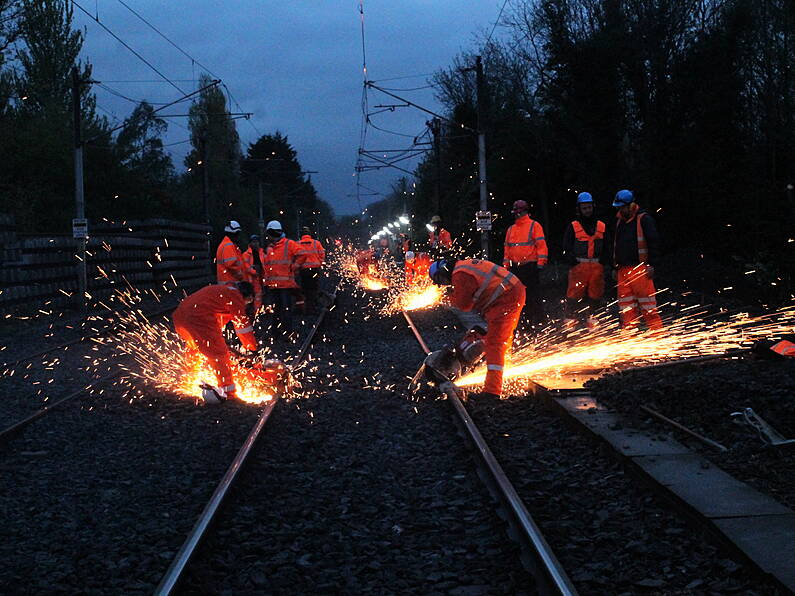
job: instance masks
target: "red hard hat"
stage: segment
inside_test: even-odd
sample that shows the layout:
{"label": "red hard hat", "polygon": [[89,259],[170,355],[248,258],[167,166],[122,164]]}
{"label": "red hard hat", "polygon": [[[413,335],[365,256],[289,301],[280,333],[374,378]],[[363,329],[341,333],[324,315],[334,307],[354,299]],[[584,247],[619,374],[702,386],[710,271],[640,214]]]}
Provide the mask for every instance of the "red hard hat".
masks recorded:
{"label": "red hard hat", "polygon": [[529,211],[529,207],[526,201],[522,200],[518,200],[513,203],[512,213],[517,213],[521,211]]}

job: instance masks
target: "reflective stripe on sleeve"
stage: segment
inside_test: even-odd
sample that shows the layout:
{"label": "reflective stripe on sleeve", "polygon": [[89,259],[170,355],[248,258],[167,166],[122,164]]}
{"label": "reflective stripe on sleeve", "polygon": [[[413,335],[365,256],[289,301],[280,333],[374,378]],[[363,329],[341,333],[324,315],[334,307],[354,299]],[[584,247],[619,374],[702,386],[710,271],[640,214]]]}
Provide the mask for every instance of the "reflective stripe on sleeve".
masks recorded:
{"label": "reflective stripe on sleeve", "polygon": [[487,370],[499,371],[503,371],[504,367],[502,365],[488,364],[487,366]]}

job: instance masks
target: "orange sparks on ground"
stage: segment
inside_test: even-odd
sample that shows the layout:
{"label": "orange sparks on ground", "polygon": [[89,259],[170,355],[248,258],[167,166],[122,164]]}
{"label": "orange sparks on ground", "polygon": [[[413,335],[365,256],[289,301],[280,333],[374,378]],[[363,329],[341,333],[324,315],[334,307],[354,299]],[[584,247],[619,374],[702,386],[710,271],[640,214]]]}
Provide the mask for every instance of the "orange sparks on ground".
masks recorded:
{"label": "orange sparks on ground", "polygon": [[361,277],[360,282],[361,286],[366,289],[372,291],[376,291],[385,289],[388,287],[384,281],[380,279],[367,275]]}
{"label": "orange sparks on ground", "polygon": [[428,308],[438,305],[441,301],[444,295],[442,288],[430,283],[423,283],[406,288],[398,289],[390,295],[388,304],[381,309],[381,314],[387,316],[398,313],[402,310],[405,311],[410,311]]}
{"label": "orange sparks on ground", "polygon": [[[551,386],[561,379],[578,377],[580,386],[582,379],[598,375],[602,372],[692,357],[721,354],[733,349],[748,347],[755,341],[795,332],[795,306],[789,306],[761,316],[752,317],[745,313],[721,317],[711,317],[704,309],[669,320],[662,331],[640,333],[620,330],[615,323],[604,324],[593,335],[583,331],[565,338],[551,334],[541,343],[519,345],[510,356],[510,362],[505,364],[504,379],[520,381],[531,379],[542,385]],[[485,365],[455,381],[458,386],[470,386],[482,384],[485,378]]]}

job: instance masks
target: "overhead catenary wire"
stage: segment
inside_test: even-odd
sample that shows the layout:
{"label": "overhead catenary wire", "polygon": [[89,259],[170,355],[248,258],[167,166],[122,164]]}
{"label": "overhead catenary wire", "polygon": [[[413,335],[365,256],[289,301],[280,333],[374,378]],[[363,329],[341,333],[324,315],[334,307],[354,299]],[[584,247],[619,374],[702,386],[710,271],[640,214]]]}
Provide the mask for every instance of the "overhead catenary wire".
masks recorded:
{"label": "overhead catenary wire", "polygon": [[495,31],[500,21],[500,19],[507,4],[508,0],[504,0],[504,1],[488,37],[485,45],[488,46]]}

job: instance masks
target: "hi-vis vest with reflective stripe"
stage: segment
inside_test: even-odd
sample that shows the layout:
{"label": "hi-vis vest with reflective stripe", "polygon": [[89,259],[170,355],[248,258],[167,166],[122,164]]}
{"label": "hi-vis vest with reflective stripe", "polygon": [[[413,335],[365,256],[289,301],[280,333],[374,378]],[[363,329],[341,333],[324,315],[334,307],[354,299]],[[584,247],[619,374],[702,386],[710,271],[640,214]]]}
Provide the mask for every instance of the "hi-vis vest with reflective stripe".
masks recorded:
{"label": "hi-vis vest with reflective stripe", "polygon": [[588,235],[580,222],[576,220],[571,223],[575,234],[574,255],[578,262],[598,262],[602,252],[602,242],[606,228],[604,222],[597,220],[594,235]]}
{"label": "hi-vis vest with reflective stripe", "polygon": [[789,357],[795,357],[795,343],[791,342],[787,340],[782,340],[771,346],[770,349],[782,356]]}
{"label": "hi-vis vest with reflective stripe", "polygon": [[[543,234],[543,230],[538,222],[525,215],[509,227],[506,233],[504,245],[504,261],[508,261],[514,265],[521,265],[532,262],[539,262],[542,266],[546,264],[548,257],[545,239],[543,235],[534,238],[534,234],[537,225],[540,233]],[[529,222],[528,226],[518,224],[525,216]],[[522,233],[526,227],[527,233]]]}
{"label": "hi-vis vest with reflective stripe", "polygon": [[473,302],[473,309],[482,313],[486,310],[501,296],[506,292],[520,285],[519,279],[503,267],[492,262],[478,259],[466,259],[457,261],[453,271],[453,275],[462,272],[475,277],[478,282],[479,286],[472,298]]}
{"label": "hi-vis vest with reflective stripe", "polygon": [[295,281],[294,268],[294,257],[296,249],[291,250],[291,245],[292,241],[286,238],[282,238],[268,249],[265,260],[265,282],[266,286],[276,288],[294,288],[298,286]]}
{"label": "hi-vis vest with reflective stripe", "polygon": [[304,235],[299,242],[300,248],[299,255],[303,258],[302,267],[305,268],[317,268],[322,266],[323,260],[324,250],[321,243],[317,240],[313,239],[308,235]]}
{"label": "hi-vis vest with reflective stripe", "polygon": [[242,254],[236,244],[226,235],[217,248],[216,259],[217,281],[221,283],[245,280],[245,263],[244,265]]}

